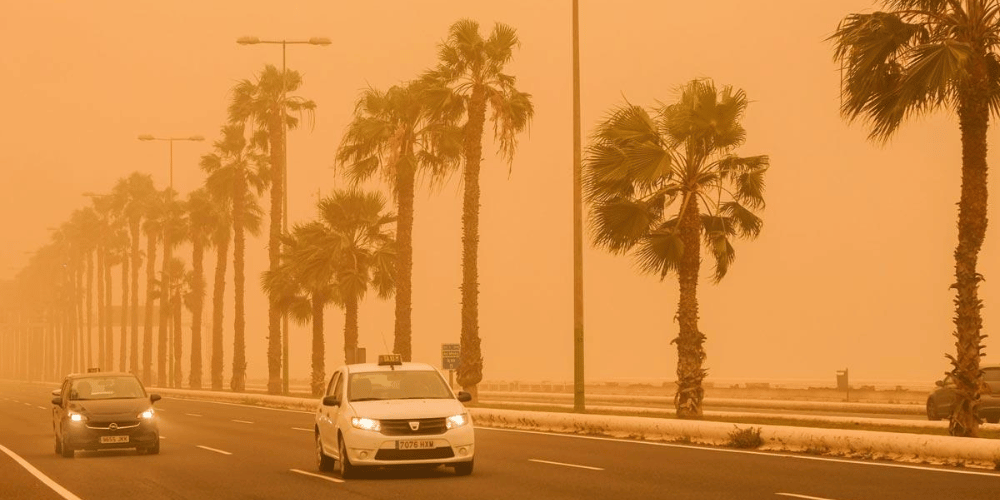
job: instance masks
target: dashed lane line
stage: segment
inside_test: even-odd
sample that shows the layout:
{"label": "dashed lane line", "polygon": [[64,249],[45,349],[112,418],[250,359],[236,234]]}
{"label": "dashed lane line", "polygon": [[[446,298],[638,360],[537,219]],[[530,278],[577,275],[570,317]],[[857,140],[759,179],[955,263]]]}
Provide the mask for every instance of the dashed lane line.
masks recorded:
{"label": "dashed lane line", "polygon": [[248,424],[252,424],[255,422],[242,420],[233,419],[232,421],[238,423]]}
{"label": "dashed lane line", "polygon": [[314,430],[315,429],[302,428],[296,427],[292,427],[293,430],[309,432],[313,432]]}
{"label": "dashed lane line", "polygon": [[13,459],[44,484],[50,488],[63,498],[67,500],[81,500],[81,499],[51,479],[15,453],[2,445],[0,445],[0,451],[2,451]]}
{"label": "dashed lane line", "polygon": [[532,462],[540,463],[563,466],[568,467],[585,469],[590,470],[603,471],[603,468],[581,465],[565,463],[544,460],[536,459],[528,459]]}
{"label": "dashed lane line", "polygon": [[232,455],[232,453],[226,451],[213,448],[201,445],[195,445],[199,448],[225,455]]}
{"label": "dashed lane line", "polygon": [[187,413],[184,415],[194,417],[201,417],[204,415],[192,413]]}
{"label": "dashed lane line", "polygon": [[345,481],[342,479],[336,478],[318,474],[308,472],[296,469],[289,469],[293,472],[304,475],[308,476],[322,479],[336,483],[342,483]]}
{"label": "dashed lane line", "polygon": [[46,407],[42,406],[37,406],[38,409],[43,409],[43,410],[47,409]]}

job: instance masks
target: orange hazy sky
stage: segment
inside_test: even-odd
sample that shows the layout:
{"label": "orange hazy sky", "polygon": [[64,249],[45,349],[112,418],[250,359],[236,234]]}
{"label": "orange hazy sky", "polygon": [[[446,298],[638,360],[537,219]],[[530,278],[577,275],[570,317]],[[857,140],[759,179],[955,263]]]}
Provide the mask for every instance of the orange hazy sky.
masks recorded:
{"label": "orange hazy sky", "polygon": [[[290,39],[328,36],[334,43],[329,47],[295,46],[288,49],[288,66],[305,74],[300,94],[317,102],[315,126],[291,132],[289,139],[290,223],[311,218],[317,195],[345,185],[333,172],[334,155],[360,89],[370,85],[383,89],[411,78],[435,64],[437,45],[460,17],[480,21],[484,33],[497,21],[516,27],[522,44],[509,68],[521,90],[532,93],[537,113],[516,154],[510,175],[488,140],[483,168],[480,238],[480,322],[486,379],[572,380],[571,73],[570,0],[457,0],[353,2],[306,1],[91,1],[83,2],[6,2],[0,20],[0,61],[5,119],[0,124],[4,181],[0,186],[0,211],[6,236],[0,250],[0,279],[12,278],[49,236],[49,230],[88,202],[81,192],[103,192],[132,171],[150,172],[160,188],[168,184],[168,145],[137,141],[137,135],[204,135],[208,142],[174,144],[175,188],[184,195],[204,181],[196,163],[219,134],[232,86],[270,63],[281,65],[279,46],[239,46],[234,41],[242,35]],[[946,112],[910,122],[884,147],[867,141],[864,124],[848,124],[839,116],[839,74],[827,38],[845,15],[877,7],[868,0],[798,0],[685,2],[581,0],[582,115],[585,138],[608,110],[624,101],[646,105],[673,101],[679,84],[704,76],[745,90],[752,102],[744,119],[748,137],[742,154],[770,154],[764,230],[757,241],[738,243],[736,263],[720,286],[703,279],[700,294],[700,328],[706,335],[710,379],[823,379],[833,383],[836,369],[850,368],[852,379],[928,383],[949,368],[944,353],[953,351],[952,291],[961,147],[955,115]],[[587,377],[591,379],[674,379],[677,283],[636,273],[631,258],[612,256],[588,245],[584,262]],[[422,186],[416,197],[413,300],[414,359],[439,364],[441,343],[459,341],[461,193],[457,178],[434,192]],[[248,370],[251,378],[265,375],[266,303],[256,284],[266,262],[265,238],[248,243]],[[360,342],[372,356],[392,345],[393,303],[369,297],[361,307]],[[980,256],[986,335],[993,330],[1000,293],[991,279],[1000,276],[994,225]],[[308,376],[309,327],[292,330],[292,377]],[[342,360],[342,313],[331,306],[326,316],[328,364]],[[227,378],[232,340],[226,340]]]}

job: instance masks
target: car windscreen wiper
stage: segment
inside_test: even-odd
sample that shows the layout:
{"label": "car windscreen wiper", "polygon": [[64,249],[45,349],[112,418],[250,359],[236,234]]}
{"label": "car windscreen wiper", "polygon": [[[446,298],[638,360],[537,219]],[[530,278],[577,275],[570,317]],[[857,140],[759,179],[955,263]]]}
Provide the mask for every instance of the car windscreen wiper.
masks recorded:
{"label": "car windscreen wiper", "polygon": [[355,398],[350,400],[352,402],[375,401],[379,401],[383,399],[382,398],[370,397],[366,398]]}

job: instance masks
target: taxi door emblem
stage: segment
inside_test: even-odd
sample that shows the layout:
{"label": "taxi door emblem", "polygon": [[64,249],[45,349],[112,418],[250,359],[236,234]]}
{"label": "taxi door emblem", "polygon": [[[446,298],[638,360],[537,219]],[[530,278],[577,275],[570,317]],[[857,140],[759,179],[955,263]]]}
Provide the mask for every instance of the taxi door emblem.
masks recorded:
{"label": "taxi door emblem", "polygon": [[420,425],[420,421],[413,421],[409,422],[410,430],[415,431],[419,430]]}
{"label": "taxi door emblem", "polygon": [[115,431],[118,430],[118,425],[115,423],[111,423],[109,426],[109,430]]}

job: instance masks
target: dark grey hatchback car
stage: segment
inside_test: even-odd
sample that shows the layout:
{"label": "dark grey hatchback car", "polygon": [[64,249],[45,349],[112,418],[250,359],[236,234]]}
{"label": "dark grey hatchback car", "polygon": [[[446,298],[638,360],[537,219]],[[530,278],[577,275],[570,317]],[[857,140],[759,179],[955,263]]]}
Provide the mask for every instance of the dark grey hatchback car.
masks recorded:
{"label": "dark grey hatchback car", "polygon": [[148,395],[136,376],[129,373],[96,372],[83,374],[74,374],[67,376],[59,390],[53,391],[52,423],[55,436],[55,452],[72,459],[76,450],[92,450],[126,448],[135,448],[139,453],[158,454],[160,448],[157,416],[152,404],[161,398],[156,394]]}
{"label": "dark grey hatchback car", "polygon": [[[984,373],[984,380],[990,390],[985,394],[981,394],[979,410],[979,416],[989,423],[1000,423],[1000,365],[986,365],[981,367]],[[928,396],[926,409],[928,420],[939,420],[950,416],[955,406],[957,397],[955,383],[950,375],[941,380],[936,382],[937,388]]]}

